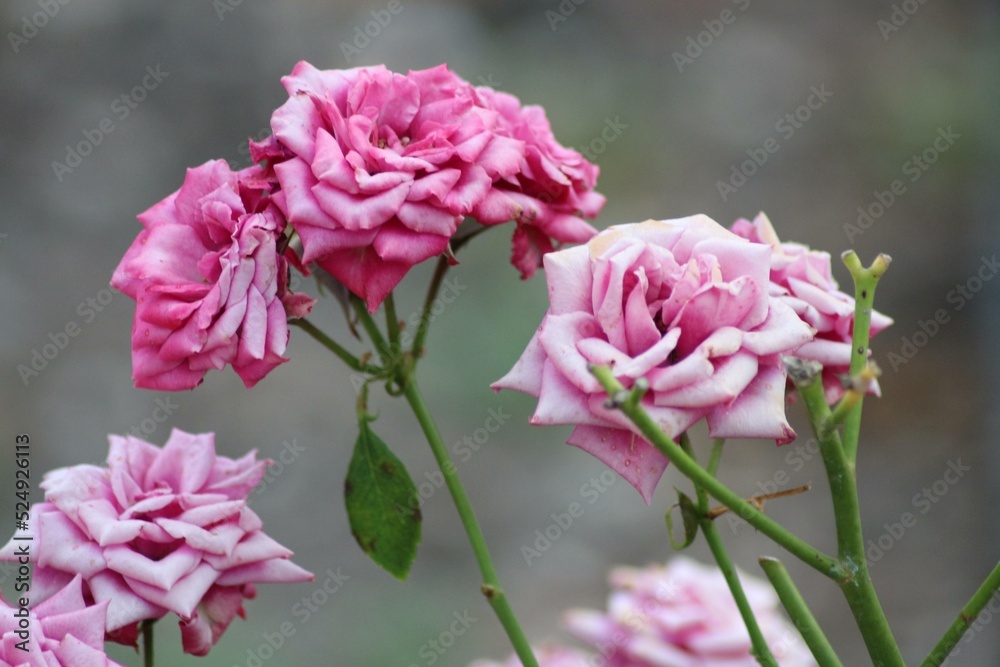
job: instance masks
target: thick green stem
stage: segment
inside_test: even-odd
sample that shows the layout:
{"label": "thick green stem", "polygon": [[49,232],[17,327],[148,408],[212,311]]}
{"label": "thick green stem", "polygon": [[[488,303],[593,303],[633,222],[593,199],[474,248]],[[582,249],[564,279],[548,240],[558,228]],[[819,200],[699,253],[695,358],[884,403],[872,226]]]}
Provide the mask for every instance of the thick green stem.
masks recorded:
{"label": "thick green stem", "polygon": [[141,623],[141,629],[143,648],[143,663],[144,667],[154,667],[154,633],[153,626],[157,619],[147,619]]}
{"label": "thick green stem", "polygon": [[962,609],[959,615],[925,660],[921,663],[921,667],[939,667],[945,660],[997,590],[1000,589],[1000,563],[998,563],[970,600]]}
{"label": "thick green stem", "polygon": [[820,667],[842,667],[840,660],[796,587],[785,567],[779,560],[769,557],[760,557],[759,563],[777,593],[782,605],[800,633]]}
{"label": "thick green stem", "polygon": [[364,372],[376,374],[382,370],[373,365],[363,362],[348,351],[306,319],[291,319],[289,324],[299,327],[332,352],[353,370],[360,372]]}
{"label": "thick green stem", "polygon": [[412,353],[415,360],[419,360],[423,356],[425,341],[429,327],[433,306],[445,275],[450,265],[447,257],[442,255],[439,259],[426,295],[418,327],[412,347]]}
{"label": "thick green stem", "polygon": [[425,435],[443,475],[471,544],[484,581],[480,588],[502,624],[524,667],[539,667],[525,634],[520,626],[501,586],[481,529],[475,516],[473,509],[444,443],[420,392],[415,379],[411,374],[404,378],[404,394]]}
{"label": "thick green stem", "polygon": [[[874,293],[878,281],[888,268],[891,259],[888,255],[880,254],[869,268],[863,268],[856,253],[848,251],[842,257],[854,280],[856,305],[853,329],[852,352],[849,372],[852,378],[858,376],[868,363],[871,315],[873,309]],[[844,433],[843,442],[846,458],[852,470],[856,463],[863,400],[858,400],[844,419]]]}
{"label": "thick green stem", "polygon": [[615,379],[610,369],[604,366],[594,366],[591,371],[614,402],[639,429],[645,438],[667,457],[676,468],[718,501],[801,560],[825,575],[837,580],[844,575],[839,562],[816,549],[792,533],[717,480],[681,449],[679,445],[666,435],[641,406],[642,391],[638,388],[630,393]]}
{"label": "thick green stem", "polygon": [[830,408],[826,401],[818,368],[804,377],[792,372],[794,380],[809,414],[812,427],[820,443],[820,451],[830,485],[837,533],[838,555],[844,575],[837,580],[853,614],[875,667],[906,667],[870,579],[865,553],[859,503],[853,468],[849,462],[836,430],[830,427],[832,420]]}
{"label": "thick green stem", "polygon": [[[704,489],[696,485],[698,505],[699,526],[706,539],[713,556],[725,579],[749,634],[751,641],[751,654],[762,667],[779,667],[768,646],[744,591],[737,572],[725,548],[723,541],[713,520],[708,517],[709,504],[708,495]],[[722,441],[716,441],[713,448],[707,473],[714,476],[717,469],[722,449]],[[680,447],[694,460],[693,452],[685,432],[680,439]]]}

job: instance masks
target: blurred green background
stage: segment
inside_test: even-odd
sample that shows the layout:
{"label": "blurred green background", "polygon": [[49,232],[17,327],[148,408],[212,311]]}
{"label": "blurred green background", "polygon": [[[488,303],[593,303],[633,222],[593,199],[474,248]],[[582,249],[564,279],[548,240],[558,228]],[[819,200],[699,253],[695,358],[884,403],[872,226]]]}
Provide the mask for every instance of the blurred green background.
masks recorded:
{"label": "blurred green background", "polygon": [[[186,168],[217,157],[247,166],[246,138],[266,135],[269,114],[287,98],[278,80],[301,58],[325,69],[382,63],[402,72],[446,62],[461,75],[546,107],[557,139],[591,154],[602,170],[599,188],[609,199],[597,225],[706,213],[725,225],[764,209],[782,237],[838,253],[854,247],[866,263],[880,250],[895,258],[876,302],[897,324],[874,341],[885,398],[866,403],[859,473],[866,537],[889,546],[872,565],[873,577],[908,662],[920,661],[997,559],[1000,456],[997,452],[999,284],[988,267],[998,248],[998,5],[994,2],[614,2],[597,0],[453,2],[382,2],[237,1],[158,3],[15,0],[1,7],[0,105],[0,251],[2,480],[11,489],[14,434],[31,434],[35,479],[51,467],[104,461],[107,433],[139,432],[161,445],[172,427],[216,433],[219,452],[236,457],[251,448],[287,462],[252,500],[270,535],[295,550],[297,562],[317,573],[315,584],[264,586],[206,660],[181,655],[174,621],[159,624],[158,649],[162,665],[252,665],[267,635],[289,620],[295,631],[263,665],[461,666],[480,656],[499,658],[510,653],[502,632],[478,591],[479,575],[447,493],[436,489],[423,506],[424,540],[409,581],[401,584],[369,562],[353,542],[340,493],[356,431],[353,389],[344,366],[299,331],[293,331],[286,363],[248,393],[231,370],[211,374],[195,392],[168,395],[131,388],[128,344],[133,302],[107,288],[111,272],[139,229],[135,215],[180,186]],[[527,562],[521,551],[604,470],[595,459],[563,444],[570,428],[529,428],[533,399],[488,388],[518,357],[547,306],[543,277],[523,283],[509,266],[510,226],[490,231],[464,250],[451,276],[461,291],[434,322],[420,379],[448,444],[476,435],[494,409],[511,417],[459,466],[494,553],[502,581],[532,640],[560,639],[560,613],[570,606],[603,607],[612,563],[642,564],[670,557],[662,516],[683,480],[669,469],[650,509],[622,480],[613,484],[540,557]],[[722,476],[746,496],[767,490],[781,471],[782,488],[813,482],[810,494],[768,504],[768,512],[827,550],[833,550],[832,523],[820,460],[759,442],[730,446]],[[848,666],[868,663],[839,591],[788,557],[784,558]],[[405,461],[418,484],[433,479],[434,464],[411,415],[379,389],[373,395],[377,430]],[[985,665],[1000,662],[1000,625],[985,623],[949,665]],[[727,525],[728,542],[742,568],[757,575],[756,556],[782,553],[747,528]],[[72,322],[81,330],[39,375],[23,378],[18,367]],[[52,166],[107,118],[114,126],[69,173]],[[424,265],[405,281],[396,300],[403,319],[418,308],[430,271]],[[348,579],[307,619],[293,607],[331,575]],[[342,342],[350,337],[335,303],[324,300],[313,318]],[[431,646],[465,612],[476,621],[441,654]],[[129,107],[115,100],[141,83],[149,66],[166,74]],[[954,485],[933,486],[954,461],[972,469]],[[897,539],[888,528],[909,511],[918,522]],[[735,172],[754,173],[723,197],[718,186]],[[11,491],[0,498],[0,533],[14,507]],[[789,410],[800,436],[809,430],[796,406]],[[889,204],[885,193],[898,178],[906,189]],[[771,139],[764,164],[745,165]],[[926,323],[942,308],[948,318],[936,329]],[[138,665],[137,656],[115,648],[117,658]],[[835,260],[837,278],[849,289],[847,273]],[[691,551],[706,561],[703,543]]]}

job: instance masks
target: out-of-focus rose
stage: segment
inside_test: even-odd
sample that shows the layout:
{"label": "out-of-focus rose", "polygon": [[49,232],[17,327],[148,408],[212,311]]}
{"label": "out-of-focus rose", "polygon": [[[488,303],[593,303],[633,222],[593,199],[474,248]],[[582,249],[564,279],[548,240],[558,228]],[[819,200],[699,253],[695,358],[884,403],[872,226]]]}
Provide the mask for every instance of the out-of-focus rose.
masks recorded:
{"label": "out-of-focus rose", "polygon": [[562,146],[555,138],[543,107],[532,105],[522,107],[518,99],[511,95],[480,86],[476,93],[484,105],[500,112],[497,132],[525,143],[525,154],[521,167],[515,175],[497,181],[484,200],[472,211],[478,222],[490,225],[516,220],[512,251],[512,264],[519,269],[523,278],[530,278],[541,265],[543,255],[554,250],[556,243],[584,243],[598,232],[581,217],[596,217],[605,203],[605,198],[594,191],[600,169],[574,150]]}
{"label": "out-of-focus rose", "polygon": [[[130,643],[135,640],[138,621],[160,618],[171,611],[180,616],[185,650],[203,656],[236,614],[242,615],[242,598],[253,597],[253,583],[309,581],[313,575],[288,560],[293,553],[264,534],[260,518],[247,506],[247,496],[260,480],[269,461],[258,461],[254,451],[237,460],[216,455],[213,434],[194,435],[175,429],[162,449],[132,436],[111,436],[107,469],[86,464],[51,471],[44,476],[45,502],[32,505],[28,529],[14,536],[32,536],[34,569],[32,597],[43,600],[76,576],[82,576],[88,597],[107,606],[106,630],[111,639]],[[18,540],[11,540],[0,552],[0,560],[16,560]]]}
{"label": "out-of-focus rose", "polygon": [[609,228],[582,246],[547,254],[544,263],[551,308],[514,369],[492,387],[519,390],[539,398],[532,424],[570,424],[576,426],[568,442],[600,458],[636,488],[648,503],[667,461],[620,411],[605,407],[606,393],[588,370],[588,364],[608,365],[622,385],[630,389],[638,378],[647,378],[650,389],[642,400],[645,409],[668,436],[675,438],[704,417],[714,438],[773,438],[781,444],[795,437],[784,414],[785,372],[779,356],[811,340],[813,332],[784,302],[768,295],[771,248],[736,236],[702,214],[675,220],[646,222]]}
{"label": "out-of-focus rose", "polygon": [[[791,242],[781,242],[766,215],[760,212],[753,222],[743,219],[736,220],[731,229],[734,233],[755,243],[767,244],[772,247],[770,292],[789,305],[800,318],[816,330],[816,338],[791,351],[791,355],[821,363],[824,367],[822,375],[827,401],[832,404],[838,401],[843,395],[842,377],[849,373],[856,299],[840,291],[832,276],[830,255],[826,252],[812,250],[804,245]],[[870,337],[894,323],[892,319],[877,311],[871,313]],[[879,387],[877,382],[872,382],[870,392],[879,395]]]}
{"label": "out-of-focus rose", "polygon": [[[602,663],[595,663],[594,657],[575,649],[554,644],[548,644],[532,650],[540,667],[593,667],[593,665]],[[481,660],[471,663],[469,667],[522,667],[522,663],[516,655],[513,655],[503,662]]]}
{"label": "out-of-focus rose", "polygon": [[27,618],[16,616],[21,611],[0,600],[0,667],[123,667],[105,655],[105,620],[108,602],[87,606],[83,594],[82,578],[77,574],[65,586],[43,602],[29,605]]}
{"label": "out-of-focus rose", "polygon": [[[644,569],[621,567],[612,570],[609,578],[612,589],[606,611],[573,610],[566,613],[564,624],[572,634],[594,647],[604,658],[606,667],[756,667],[758,661],[750,654],[751,640],[721,571],[678,556],[665,566],[655,565]],[[794,628],[779,612],[777,597],[767,582],[740,572],[740,580],[765,640],[781,667],[815,667],[816,663]]]}
{"label": "out-of-focus rose", "polygon": [[249,389],[282,361],[289,334],[286,318],[305,316],[313,304],[307,296],[288,292],[288,262],[278,253],[278,242],[285,228],[285,218],[261,188],[266,186],[258,166],[234,174],[224,160],[215,160],[189,170],[181,188],[139,216],[144,228],[123,257],[110,284],[137,301],[132,333],[133,380],[137,387],[173,391],[196,387],[209,369],[220,369],[230,363]]}
{"label": "out-of-focus rose", "polygon": [[521,166],[524,149],[520,141],[495,133],[499,113],[476,104],[473,87],[443,66],[402,75],[381,66],[322,71],[302,61],[282,81],[291,98],[271,116],[272,138],[250,146],[254,160],[266,159],[281,190],[273,195],[302,240],[304,263],[316,262],[364,300],[373,312],[413,265],[444,252],[459,223],[483,200],[495,180],[513,177]]}

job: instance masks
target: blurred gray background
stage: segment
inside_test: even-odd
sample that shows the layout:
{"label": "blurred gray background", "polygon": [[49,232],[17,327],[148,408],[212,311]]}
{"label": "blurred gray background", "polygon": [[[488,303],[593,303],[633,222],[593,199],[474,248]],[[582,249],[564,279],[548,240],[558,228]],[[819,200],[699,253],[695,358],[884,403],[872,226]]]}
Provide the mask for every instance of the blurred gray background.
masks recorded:
{"label": "blurred gray background", "polygon": [[[30,433],[34,479],[52,467],[104,460],[107,433],[137,432],[162,445],[171,427],[216,433],[219,452],[236,457],[250,448],[287,461],[252,500],[270,535],[295,550],[297,562],[317,573],[316,584],[264,586],[206,660],[181,655],[175,622],[161,623],[157,642],[161,665],[296,665],[463,666],[478,656],[504,657],[511,649],[478,590],[479,576],[450,498],[439,488],[424,502],[424,538],[409,582],[399,583],[367,560],[349,532],[340,491],[356,433],[353,391],[346,368],[296,329],[284,364],[248,393],[231,370],[211,374],[197,391],[170,395],[132,389],[128,354],[133,302],[107,288],[112,270],[140,228],[134,216],[181,185],[185,168],[218,157],[246,166],[246,138],[266,135],[269,114],[287,98],[278,80],[301,58],[327,69],[381,63],[401,72],[447,62],[458,74],[544,106],[561,142],[590,152],[602,170],[599,188],[609,201],[596,225],[706,213],[723,224],[766,210],[782,237],[832,251],[855,248],[866,263],[882,250],[895,258],[875,301],[897,324],[874,341],[885,398],[866,402],[859,479],[867,539],[888,548],[871,551],[873,576],[908,663],[920,661],[997,560],[1000,462],[997,446],[1000,289],[992,259],[998,250],[998,5],[987,2],[623,2],[570,0],[535,2],[239,2],[155,3],[15,0],[3,4],[0,67],[4,103],[0,107],[0,251],[2,480],[11,489],[14,434]],[[420,378],[448,444],[481,436],[491,409],[511,416],[458,466],[488,536],[504,584],[533,641],[562,638],[559,615],[569,606],[604,607],[608,567],[662,561],[670,556],[662,516],[682,478],[668,470],[651,509],[620,479],[589,505],[581,488],[604,470],[595,459],[563,444],[570,428],[529,428],[533,399],[488,388],[518,357],[546,307],[544,279],[521,282],[509,265],[509,225],[475,240],[451,275],[461,291],[434,321]],[[745,495],[814,482],[812,493],[768,504],[768,512],[828,551],[835,547],[820,457],[758,442],[731,445],[721,475]],[[838,590],[783,555],[847,666],[869,664]],[[430,481],[434,463],[405,404],[375,390],[376,429],[406,462],[417,483]],[[990,615],[949,665],[989,665],[1000,661],[1000,627]],[[736,561],[757,576],[756,556],[784,554],[749,528],[724,524]],[[528,563],[522,551],[574,501],[586,509],[541,556]],[[18,369],[71,323],[80,331],[37,376],[22,377]],[[396,300],[403,319],[418,307],[430,272],[426,265],[410,274]],[[307,620],[293,608],[331,575],[348,577]],[[312,318],[342,342],[350,339],[336,304],[325,299]],[[52,166],[85,139],[96,145],[70,172]],[[287,620],[295,631],[276,652],[259,648]],[[723,198],[717,185],[740,171],[753,174]],[[460,636],[449,636],[453,620],[467,612],[474,620]],[[799,407],[789,409],[804,444],[809,431]],[[970,468],[954,484],[942,481],[951,463]],[[766,163],[743,165],[770,140]],[[908,512],[916,522],[901,535],[892,527]],[[13,497],[0,498],[0,517],[11,517]],[[135,666],[138,657],[116,647],[114,655]],[[850,291],[846,270],[835,260],[837,279]],[[896,179],[904,191],[887,200]],[[701,542],[690,551],[706,561]]]}

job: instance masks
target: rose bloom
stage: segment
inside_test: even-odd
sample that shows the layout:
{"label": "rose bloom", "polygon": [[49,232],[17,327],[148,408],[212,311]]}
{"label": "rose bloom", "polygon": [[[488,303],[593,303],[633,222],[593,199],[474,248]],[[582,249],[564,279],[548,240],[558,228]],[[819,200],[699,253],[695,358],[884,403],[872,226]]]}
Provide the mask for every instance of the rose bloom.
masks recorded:
{"label": "rose bloom", "polygon": [[[254,596],[254,583],[312,581],[313,575],[288,560],[293,553],[263,533],[261,520],[247,505],[247,496],[261,479],[270,460],[257,460],[254,451],[237,460],[216,455],[213,434],[194,435],[175,429],[162,449],[132,436],[111,436],[107,468],[79,465],[50,471],[44,478],[45,502],[32,505],[28,529],[17,534],[33,538],[31,557],[35,563],[31,597],[43,600],[76,576],[82,576],[87,597],[107,606],[106,631],[113,640],[134,645],[140,620],[159,618],[172,611],[180,617],[185,652],[204,656],[236,615],[243,616],[242,600]],[[16,560],[18,540],[11,540],[0,552],[3,560]]]}
{"label": "rose bloom", "polygon": [[541,265],[543,255],[554,250],[558,243],[584,243],[598,232],[581,217],[596,217],[607,200],[594,190],[600,169],[577,152],[558,143],[554,136],[543,108],[535,105],[522,106],[516,97],[481,86],[476,92],[483,105],[497,110],[500,114],[497,131],[524,143],[525,153],[521,167],[515,175],[497,181],[484,200],[472,211],[479,223],[490,225],[516,220],[511,261],[525,279],[530,278]]}
{"label": "rose bloom", "polygon": [[405,75],[394,73],[382,66],[322,71],[301,61],[282,82],[291,98],[271,115],[272,138],[250,146],[254,160],[265,160],[280,189],[274,196],[302,240],[304,263],[317,263],[365,301],[372,313],[414,264],[445,252],[458,224],[484,198],[495,180],[512,177],[520,167],[524,148],[520,141],[495,133],[499,113],[476,105],[473,88],[443,65]]}
{"label": "rose bloom", "polygon": [[[553,644],[532,649],[540,667],[592,667],[604,663],[598,662],[599,658],[584,653],[576,649]],[[482,660],[471,663],[468,667],[522,667],[522,663],[516,654],[511,656],[504,662]]]}
{"label": "rose bloom", "polygon": [[585,245],[545,255],[544,264],[551,308],[514,369],[492,386],[525,392],[539,398],[532,424],[570,424],[576,426],[568,442],[598,457],[634,486],[648,503],[668,461],[619,410],[606,407],[607,394],[588,369],[589,364],[610,366],[615,377],[628,389],[641,377],[650,383],[642,405],[667,436],[675,439],[701,418],[706,418],[712,438],[773,438],[781,444],[795,438],[784,414],[785,371],[780,356],[810,340],[814,332],[786,304],[768,294],[771,248],[739,238],[702,214],[675,220],[648,222],[610,227]]}
{"label": "rose bloom", "polygon": [[[816,330],[816,338],[791,351],[793,356],[822,363],[823,368],[822,378],[828,402],[832,404],[840,400],[844,392],[842,379],[849,374],[856,299],[840,291],[832,276],[830,255],[826,252],[816,251],[797,243],[781,242],[766,215],[760,213],[752,223],[744,219],[737,220],[731,228],[734,233],[755,243],[767,244],[772,248],[770,281],[770,292],[792,307],[798,316]],[[894,323],[892,319],[873,309],[871,316],[870,337]],[[879,387],[877,382],[872,382],[870,393],[879,395]]]}
{"label": "rose bloom", "polygon": [[[104,650],[107,601],[88,606],[83,595],[82,579],[79,575],[72,578],[66,586],[41,603],[29,605],[25,627],[23,617],[15,616],[21,610],[9,605],[0,597],[0,667],[123,667],[107,657]],[[36,597],[32,591],[30,601]]]}
{"label": "rose bloom", "polygon": [[124,255],[110,284],[137,301],[132,333],[133,379],[136,387],[172,391],[196,387],[209,369],[220,369],[230,363],[249,389],[286,358],[282,357],[289,337],[287,317],[303,317],[312,307],[312,299],[288,291],[288,264],[276,249],[285,227],[284,217],[261,188],[267,187],[257,166],[234,174],[223,160],[215,160],[189,170],[181,188],[139,216],[144,228]]}
{"label": "rose bloom", "polygon": [[[621,566],[612,570],[609,579],[612,588],[606,612],[593,610],[571,610],[565,615],[564,624],[573,635],[594,647],[605,659],[605,667],[755,667],[759,664],[750,653],[752,647],[749,634],[720,570],[677,556],[667,566],[655,565],[642,569]],[[780,667],[815,667],[816,663],[795,629],[779,612],[777,596],[766,581],[739,572],[740,580],[765,639]]]}

